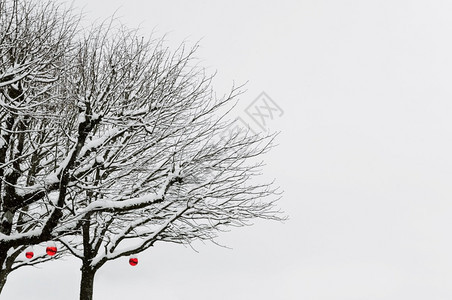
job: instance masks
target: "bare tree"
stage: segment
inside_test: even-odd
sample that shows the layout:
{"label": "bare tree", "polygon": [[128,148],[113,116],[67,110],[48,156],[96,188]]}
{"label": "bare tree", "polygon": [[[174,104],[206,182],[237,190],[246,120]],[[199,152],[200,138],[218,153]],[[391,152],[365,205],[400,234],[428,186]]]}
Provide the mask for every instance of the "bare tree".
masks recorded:
{"label": "bare tree", "polygon": [[89,117],[101,120],[90,131],[87,143],[82,149],[78,167],[81,171],[71,187],[71,201],[67,209],[74,212],[63,227],[81,228],[81,233],[67,234],[59,239],[74,255],[82,260],[80,299],[92,299],[94,278],[97,270],[108,261],[143,251],[158,242],[189,243],[195,239],[212,240],[224,226],[244,226],[248,220],[254,218],[282,219],[267,196],[275,195],[276,189],[269,184],[252,184],[251,179],[258,171],[260,163],[251,164],[246,161],[262,154],[269,149],[273,136],[237,135],[219,141],[214,138],[228,125],[222,121],[221,108],[232,102],[238,94],[238,89],[233,89],[230,94],[221,99],[216,99],[211,88],[211,76],[207,76],[193,61],[196,46],[188,49],[183,45],[173,53],[164,47],[162,40],[146,40],[124,27],[114,28],[109,24],[94,30],[86,37],[74,62],[77,67],[72,69],[74,73],[71,90],[85,114],[82,119]]}
{"label": "bare tree", "polygon": [[[59,164],[64,156],[59,145],[69,140],[61,129],[68,124],[66,116],[65,98],[58,81],[66,71],[65,61],[72,48],[71,39],[76,32],[79,18],[70,11],[51,2],[8,0],[0,0],[0,183],[0,292],[4,286],[8,274],[14,269],[13,264],[19,254],[27,245],[40,243],[51,238],[52,232],[61,217],[61,207],[66,193],[63,181],[67,181],[66,169],[71,167],[72,162],[68,162],[65,166]],[[55,203],[49,200],[59,192],[59,199]],[[60,165],[59,171],[55,173],[56,165]]]}
{"label": "bare tree", "polygon": [[273,209],[277,191],[271,183],[259,184],[252,179],[258,175],[261,163],[255,159],[270,149],[274,136],[234,135],[218,140],[215,136],[227,127],[224,111],[239,95],[239,88],[233,88],[229,95],[217,99],[212,90],[211,77],[196,65],[194,57],[196,47],[187,47],[183,44],[173,52],[166,48],[162,39],[145,39],[135,30],[129,30],[113,21],[77,34],[77,24],[70,12],[50,3],[0,0],[0,15],[2,28],[0,79],[1,96],[0,159],[1,222],[0,227],[0,289],[5,284],[7,275],[17,267],[30,264],[16,258],[27,246],[53,240],[62,242],[71,253],[82,260],[81,300],[92,299],[94,277],[97,270],[108,261],[146,250],[158,241],[187,244],[196,239],[213,240],[218,232],[229,226],[244,226],[253,218],[281,220],[283,216]]}

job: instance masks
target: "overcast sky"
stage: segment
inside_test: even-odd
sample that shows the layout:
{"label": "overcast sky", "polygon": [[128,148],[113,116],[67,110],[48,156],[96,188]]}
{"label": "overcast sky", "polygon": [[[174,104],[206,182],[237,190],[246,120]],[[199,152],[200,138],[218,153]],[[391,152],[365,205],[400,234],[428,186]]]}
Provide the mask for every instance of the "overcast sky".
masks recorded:
{"label": "overcast sky", "polygon": [[[277,141],[279,146],[266,156],[265,178],[275,179],[285,193],[280,205],[291,217],[286,223],[258,222],[253,227],[235,229],[218,240],[234,249],[229,251],[211,244],[197,246],[199,253],[178,245],[156,247],[140,255],[140,264],[134,268],[129,266],[126,258],[108,263],[96,274],[95,300],[135,299],[184,300],[238,299],[257,300],[297,300],[452,299],[452,244],[451,240],[452,218],[452,133],[452,1],[389,0],[324,0],[272,1],[242,0],[216,1],[74,0],[74,6],[84,7],[87,20],[103,19],[116,12],[131,27],[140,25],[144,32],[167,33],[168,42],[175,45],[184,40],[191,42],[201,41],[198,56],[209,70],[219,72],[215,83],[219,91],[225,91],[234,83],[248,82],[247,89],[234,113],[256,130],[260,130],[257,124],[245,111],[248,106],[254,107],[256,98],[264,91],[281,110],[266,125],[269,130],[282,131]],[[13,272],[0,299],[78,299],[79,261],[68,260]]]}

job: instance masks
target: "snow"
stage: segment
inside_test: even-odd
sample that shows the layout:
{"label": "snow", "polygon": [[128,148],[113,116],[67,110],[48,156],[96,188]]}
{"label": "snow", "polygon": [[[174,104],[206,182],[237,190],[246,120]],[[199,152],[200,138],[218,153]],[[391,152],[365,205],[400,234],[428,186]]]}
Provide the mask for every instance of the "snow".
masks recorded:
{"label": "snow", "polygon": [[84,112],[83,112],[79,114],[78,119],[78,124],[82,124],[82,123],[86,122],[86,117]]}
{"label": "snow", "polygon": [[103,117],[103,115],[102,114],[94,113],[92,115],[92,120],[97,120]]}
{"label": "snow", "polygon": [[52,192],[47,195],[49,202],[50,202],[55,206],[57,205],[58,201],[59,193],[57,192]]}
{"label": "snow", "polygon": [[95,160],[97,164],[103,164],[105,161],[103,157],[99,155],[97,156],[96,156]]}
{"label": "snow", "polygon": [[[28,73],[24,73],[19,76],[13,78],[13,79],[6,81],[4,81],[0,82],[0,88],[10,85],[21,80],[30,74]],[[7,73],[0,77],[0,78],[4,78],[13,75],[15,75],[15,73],[19,73],[19,71],[12,72],[9,74]]]}
{"label": "snow", "polygon": [[12,168],[8,168],[4,171],[4,175],[7,176],[11,175],[13,171],[13,169]]}
{"label": "snow", "polygon": [[12,235],[6,235],[2,233],[0,233],[0,240],[5,241],[10,241],[19,240],[23,238],[28,238],[35,237],[39,236],[42,232],[40,229],[36,229],[24,233],[20,233]]}
{"label": "snow", "polygon": [[136,116],[146,114],[149,110],[149,108],[148,107],[144,107],[140,109],[136,109],[124,111],[123,115],[126,116]]}
{"label": "snow", "polygon": [[92,211],[100,210],[121,209],[127,209],[136,206],[147,204],[151,204],[160,201],[163,197],[164,190],[162,189],[156,194],[148,194],[143,196],[121,201],[107,200],[98,200],[94,202],[89,204],[86,208],[82,210],[82,214]]}
{"label": "snow", "polygon": [[86,153],[86,152],[90,151],[99,147],[109,139],[119,133],[119,129],[117,128],[113,128],[109,130],[108,130],[100,137],[96,139],[90,141],[85,145],[82,148],[80,153],[80,157],[83,157]]}
{"label": "snow", "polygon": [[64,168],[66,168],[75,149],[71,149],[68,153],[65,159],[55,171],[46,176],[45,180],[44,181],[44,185],[40,184],[36,184],[31,186],[25,187],[16,187],[16,192],[19,196],[23,196],[27,193],[37,192],[37,191],[45,189],[46,184],[47,185],[51,185],[56,183],[59,182],[58,176]]}

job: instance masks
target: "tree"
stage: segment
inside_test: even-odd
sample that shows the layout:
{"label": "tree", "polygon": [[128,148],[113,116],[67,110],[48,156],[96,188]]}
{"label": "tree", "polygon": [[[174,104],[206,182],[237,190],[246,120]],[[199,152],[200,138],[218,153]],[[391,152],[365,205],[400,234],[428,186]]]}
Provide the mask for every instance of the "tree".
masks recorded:
{"label": "tree", "polygon": [[14,264],[18,255],[29,245],[43,242],[52,238],[54,229],[63,215],[62,209],[65,198],[69,176],[68,170],[74,166],[74,159],[61,162],[70,153],[63,148],[71,141],[65,134],[66,126],[73,127],[65,116],[67,110],[64,92],[60,85],[60,79],[67,70],[66,63],[72,50],[72,39],[78,27],[79,17],[72,12],[51,2],[0,0],[0,182],[0,292],[4,286],[8,274],[15,269]]}
{"label": "tree", "polygon": [[162,40],[145,40],[123,26],[113,30],[109,24],[94,30],[86,36],[75,59],[74,80],[71,90],[75,99],[83,99],[83,108],[91,115],[102,115],[101,121],[90,131],[89,155],[80,166],[84,171],[72,187],[70,210],[75,212],[71,227],[81,229],[81,234],[65,235],[59,239],[73,255],[82,260],[80,298],[84,300],[92,299],[94,278],[96,271],[108,261],[144,251],[158,242],[189,243],[195,239],[212,240],[223,227],[245,225],[247,220],[258,217],[278,220],[282,217],[273,209],[273,201],[258,200],[275,194],[276,189],[267,184],[250,183],[261,163],[246,164],[247,160],[260,155],[269,149],[273,136],[237,135],[218,141],[214,136],[226,128],[219,110],[235,99],[239,89],[234,89],[224,98],[216,100],[211,88],[211,76],[206,76],[203,69],[191,65],[197,46],[188,49],[183,45],[173,53],[163,46]]}
{"label": "tree", "polygon": [[[77,32],[77,22],[65,22],[69,12],[51,3],[43,4],[3,0],[0,10],[4,18],[17,29],[16,39],[0,47],[12,63],[2,65],[0,81],[2,88],[2,106],[1,133],[2,141],[1,198],[0,257],[3,286],[14,266],[17,256],[26,246],[57,239],[75,256],[82,260],[81,300],[92,299],[94,277],[97,270],[108,261],[144,251],[158,242],[187,243],[197,239],[213,240],[218,232],[229,226],[242,226],[255,217],[280,220],[284,217],[275,210],[273,196],[278,192],[271,183],[259,184],[252,180],[258,174],[262,163],[253,161],[270,148],[274,136],[235,135],[219,140],[215,137],[228,126],[227,113],[220,113],[238,98],[240,88],[233,88],[230,94],[218,99],[212,91],[212,79],[193,59],[197,47],[189,48],[183,44],[173,52],[166,48],[162,39],[143,39],[136,30],[129,30],[113,21],[95,27],[91,30]],[[50,46],[35,39],[36,33],[29,34],[24,24],[40,17],[55,26],[56,31],[48,31],[49,25],[39,27],[35,30],[57,45]],[[56,15],[43,14],[50,6]],[[40,54],[41,47],[52,52]],[[63,39],[58,32],[66,32]]]}

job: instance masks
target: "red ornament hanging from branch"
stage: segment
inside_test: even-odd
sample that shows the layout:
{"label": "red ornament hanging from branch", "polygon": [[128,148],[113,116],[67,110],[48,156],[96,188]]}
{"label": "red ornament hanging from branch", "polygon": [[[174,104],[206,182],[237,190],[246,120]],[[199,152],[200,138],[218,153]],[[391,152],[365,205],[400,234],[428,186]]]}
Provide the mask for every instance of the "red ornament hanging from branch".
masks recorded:
{"label": "red ornament hanging from branch", "polygon": [[26,249],[25,256],[28,260],[29,259],[33,258],[34,254],[33,247],[30,247]]}
{"label": "red ornament hanging from branch", "polygon": [[138,263],[138,258],[136,257],[133,257],[129,258],[129,264],[132,266],[136,266]]}
{"label": "red ornament hanging from branch", "polygon": [[55,243],[54,242],[50,242],[46,249],[46,251],[47,255],[52,256],[54,256],[57,252],[57,248]]}

